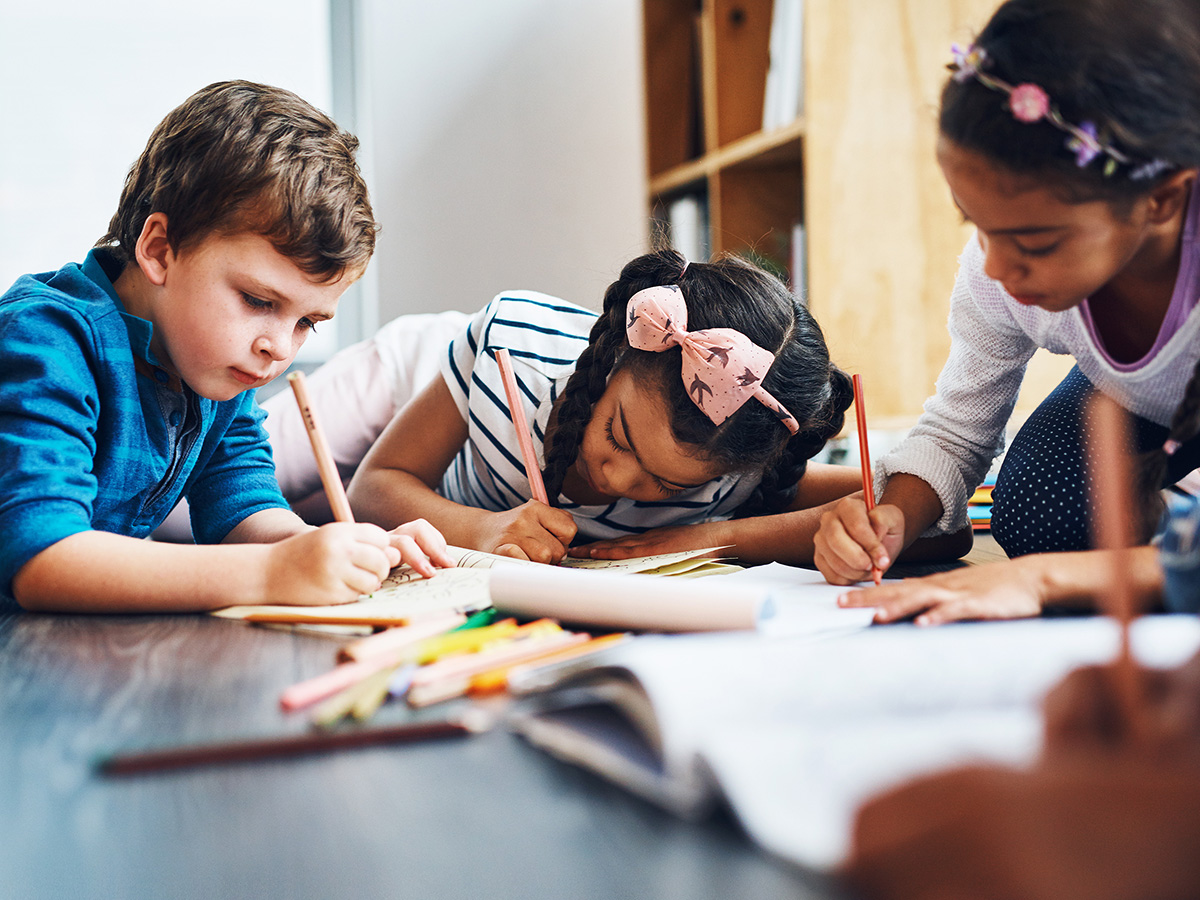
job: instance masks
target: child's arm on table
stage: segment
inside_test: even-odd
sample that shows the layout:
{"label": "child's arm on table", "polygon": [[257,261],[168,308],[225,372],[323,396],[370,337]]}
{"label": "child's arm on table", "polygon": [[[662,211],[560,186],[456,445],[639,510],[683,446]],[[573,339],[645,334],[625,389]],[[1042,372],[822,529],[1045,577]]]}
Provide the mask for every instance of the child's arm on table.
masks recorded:
{"label": "child's arm on table", "polygon": [[[876,607],[876,622],[890,622],[915,616],[916,625],[931,625],[965,619],[1009,619],[1040,615],[1047,605],[1095,609],[1095,598],[1108,588],[1111,569],[1101,558],[1110,551],[1084,551],[1067,553],[1033,554],[1012,560],[967,567],[898,583],[856,590],[843,595],[839,602],[844,607]],[[1162,592],[1162,572],[1155,547],[1141,547],[1122,552],[1127,558],[1122,562],[1144,602]]]}
{"label": "child's arm on table", "polygon": [[438,495],[436,489],[447,469],[468,439],[468,427],[440,374],[430,385],[399,411],[362,462],[348,489],[355,515],[384,527],[415,517],[424,518],[440,530],[451,544],[541,562],[555,562],[563,557],[577,527],[567,512],[531,500],[511,510],[496,512],[467,507]]}
{"label": "child's arm on table", "polygon": [[240,543],[225,545],[184,545],[154,542],[98,531],[83,531],[65,538],[38,553],[19,570],[12,583],[13,594],[23,608],[33,611],[82,612],[181,612],[210,610],[232,605],[255,604],[315,605],[347,602],[376,589],[401,556],[388,534],[373,525],[337,523],[317,529],[304,526],[301,532],[274,543]]}
{"label": "child's arm on table", "polygon": [[796,564],[810,564],[813,559],[813,538],[822,517],[838,499],[855,490],[861,490],[861,472],[856,468],[813,463],[809,465],[788,511],[784,513],[654,529],[641,534],[596,542],[572,548],[571,556],[600,559],[618,559],[713,547],[731,547],[729,551],[719,551],[714,555],[733,557],[750,565],[775,561]]}

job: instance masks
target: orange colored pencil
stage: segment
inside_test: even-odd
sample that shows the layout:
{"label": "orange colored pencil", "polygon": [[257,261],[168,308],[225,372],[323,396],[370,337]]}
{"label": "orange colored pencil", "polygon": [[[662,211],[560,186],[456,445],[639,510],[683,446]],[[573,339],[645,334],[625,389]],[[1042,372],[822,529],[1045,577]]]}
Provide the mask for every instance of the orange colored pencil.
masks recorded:
{"label": "orange colored pencil", "polygon": [[1120,625],[1120,643],[1114,667],[1118,678],[1118,698],[1127,725],[1136,741],[1142,730],[1140,707],[1143,694],[1140,674],[1133,658],[1130,640],[1130,625],[1137,613],[1136,596],[1127,565],[1123,564],[1122,553],[1135,543],[1132,527],[1135,509],[1132,493],[1133,473],[1128,415],[1110,398],[1098,392],[1088,403],[1087,419],[1090,436],[1087,464],[1093,499],[1094,539],[1098,548],[1109,551],[1111,566],[1108,590],[1103,604]]}
{"label": "orange colored pencil", "polygon": [[[870,460],[867,435],[867,427],[861,375],[855,374],[852,378],[859,442],[859,449],[862,477],[864,500],[868,512],[874,510],[875,504],[872,469]],[[878,566],[873,565],[871,571],[873,580],[876,585],[881,584],[882,572]]]}

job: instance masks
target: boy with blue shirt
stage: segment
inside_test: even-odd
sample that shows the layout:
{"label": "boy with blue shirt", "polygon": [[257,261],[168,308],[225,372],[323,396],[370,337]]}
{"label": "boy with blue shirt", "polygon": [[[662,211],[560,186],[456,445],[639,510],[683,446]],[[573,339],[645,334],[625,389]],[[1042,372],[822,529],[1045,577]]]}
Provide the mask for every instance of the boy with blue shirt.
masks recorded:
{"label": "boy with blue shirt", "polygon": [[[0,539],[0,604],[44,611],[112,612],[201,610],[246,603],[342,603],[377,588],[392,566],[407,561],[425,576],[450,563],[438,532],[420,520],[388,532],[366,523],[309,527],[288,509],[275,481],[271,455],[253,391],[285,371],[315,323],[331,319],[342,292],[363,273],[373,251],[376,226],[354,155],[358,141],[304,101],[284,90],[240,81],[214,84],[198,92],[162,120],[130,173],[108,232],[80,265],[20,278],[0,299]],[[142,541],[187,496],[198,547]]]}

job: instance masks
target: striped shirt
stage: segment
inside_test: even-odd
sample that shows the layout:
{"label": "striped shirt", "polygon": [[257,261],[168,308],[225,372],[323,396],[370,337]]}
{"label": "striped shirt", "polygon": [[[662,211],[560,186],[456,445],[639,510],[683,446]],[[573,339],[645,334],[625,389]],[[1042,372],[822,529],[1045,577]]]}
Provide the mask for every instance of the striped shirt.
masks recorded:
{"label": "striped shirt", "polygon": [[[504,292],[472,318],[465,331],[452,341],[441,368],[443,377],[468,426],[468,440],[447,471],[438,492],[462,505],[497,511],[514,508],[532,497],[494,350],[508,347],[527,419],[531,424],[539,465],[544,466],[544,436],[554,402],[565,387],[597,316],[594,312],[536,291]],[[761,476],[733,473],[660,501],[637,501],[621,498],[607,505],[580,505],[560,494],[558,504],[572,514],[578,526],[577,542],[615,538],[656,528],[728,518],[756,487]]]}

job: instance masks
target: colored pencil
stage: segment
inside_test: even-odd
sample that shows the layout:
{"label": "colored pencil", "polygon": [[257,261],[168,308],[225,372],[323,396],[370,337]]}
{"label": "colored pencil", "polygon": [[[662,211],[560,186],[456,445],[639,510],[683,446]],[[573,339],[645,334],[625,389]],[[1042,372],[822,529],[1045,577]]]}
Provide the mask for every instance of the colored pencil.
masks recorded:
{"label": "colored pencil", "polygon": [[519,443],[526,472],[533,498],[544,504],[549,504],[548,498],[532,441],[532,434],[526,420],[508,350],[502,347],[494,352],[499,366],[507,398],[508,405]]}
{"label": "colored pencil", "polygon": [[[859,442],[859,449],[862,477],[864,500],[868,513],[876,508],[873,484],[873,476],[868,447],[867,426],[861,374],[854,374],[852,378]],[[878,566],[872,565],[871,572],[875,585],[881,584],[882,572]]]}
{"label": "colored pencil", "polygon": [[310,439],[321,479],[332,511],[336,520],[342,522],[353,523],[354,519],[346,493],[326,438],[320,426],[308,395],[304,373],[297,371],[288,376]]}
{"label": "colored pencil", "polygon": [[117,753],[100,759],[95,767],[104,775],[124,775],[213,764],[219,764],[307,754],[345,748],[464,736],[484,730],[484,724],[467,716],[444,720],[338,731],[312,731],[299,734],[233,742],[179,747],[129,753]]}
{"label": "colored pencil", "polygon": [[1135,542],[1132,526],[1135,510],[1132,492],[1133,472],[1128,415],[1110,398],[1098,392],[1087,404],[1087,420],[1089,436],[1088,472],[1093,500],[1093,535],[1096,546],[1109,552],[1111,563],[1108,589],[1101,600],[1106,612],[1117,620],[1120,626],[1120,643],[1114,666],[1117,673],[1118,700],[1124,719],[1135,741],[1141,733],[1141,700],[1143,693],[1140,674],[1133,658],[1130,640],[1130,625],[1137,613],[1135,589],[1122,556]]}

